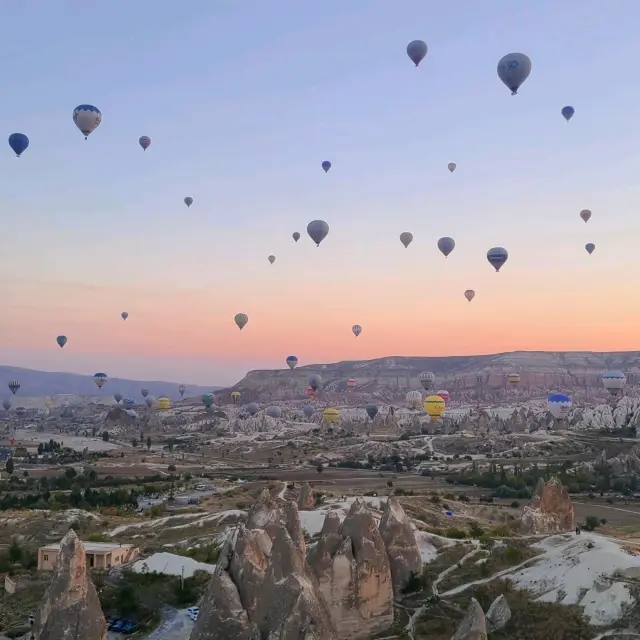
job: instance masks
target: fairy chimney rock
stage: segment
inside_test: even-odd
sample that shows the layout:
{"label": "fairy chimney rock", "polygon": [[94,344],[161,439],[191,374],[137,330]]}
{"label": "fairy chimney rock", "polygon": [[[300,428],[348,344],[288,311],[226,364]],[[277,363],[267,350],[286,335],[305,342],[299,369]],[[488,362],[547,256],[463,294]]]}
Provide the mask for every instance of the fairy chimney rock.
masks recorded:
{"label": "fairy chimney rock", "polygon": [[314,506],[315,502],[315,498],[313,490],[308,482],[304,482],[301,489],[297,505],[300,510],[312,510]]}
{"label": "fairy chimney rock", "polygon": [[486,620],[482,608],[477,600],[472,597],[464,617],[451,640],[487,640]]}
{"label": "fairy chimney rock", "polygon": [[554,534],[570,531],[575,528],[575,517],[573,504],[567,490],[555,475],[546,483],[542,478],[538,482],[535,492],[529,504],[524,509],[521,519],[521,529],[522,533],[537,534],[547,533]]}

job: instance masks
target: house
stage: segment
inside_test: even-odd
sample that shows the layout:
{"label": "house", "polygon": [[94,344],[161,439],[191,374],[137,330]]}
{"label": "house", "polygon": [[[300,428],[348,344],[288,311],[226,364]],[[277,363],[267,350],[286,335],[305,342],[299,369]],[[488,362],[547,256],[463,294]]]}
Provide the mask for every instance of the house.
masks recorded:
{"label": "house", "polygon": [[[87,567],[95,569],[107,569],[129,563],[139,556],[139,549],[130,544],[82,542],[86,553],[87,563]],[[50,571],[55,568],[60,547],[60,543],[40,547],[38,550],[37,565],[38,570],[45,571]]]}

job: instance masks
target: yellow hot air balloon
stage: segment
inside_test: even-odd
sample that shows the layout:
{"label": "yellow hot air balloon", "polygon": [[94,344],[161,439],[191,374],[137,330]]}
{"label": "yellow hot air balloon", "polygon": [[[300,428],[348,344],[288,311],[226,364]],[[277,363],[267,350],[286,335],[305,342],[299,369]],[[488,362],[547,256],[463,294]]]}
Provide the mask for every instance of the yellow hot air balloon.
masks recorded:
{"label": "yellow hot air balloon", "polygon": [[50,411],[54,408],[54,404],[51,398],[50,397],[46,397],[44,404],[46,408]]}
{"label": "yellow hot air balloon", "polygon": [[324,421],[331,424],[335,424],[339,422],[340,414],[339,410],[332,408],[328,408],[323,411],[322,417]]}
{"label": "yellow hot air balloon", "polygon": [[165,410],[170,408],[171,406],[171,402],[169,398],[165,397],[159,397],[157,401],[157,408],[161,410]]}
{"label": "yellow hot air balloon", "polygon": [[442,397],[436,395],[432,395],[427,397],[424,403],[424,408],[428,415],[433,419],[437,419],[444,413],[446,406],[445,402]]}
{"label": "yellow hot air balloon", "polygon": [[234,405],[239,403],[241,398],[241,394],[239,391],[235,391],[231,393],[231,395],[232,401]]}
{"label": "yellow hot air balloon", "polygon": [[517,373],[513,373],[508,375],[508,383],[513,386],[516,386],[520,381],[520,375]]}

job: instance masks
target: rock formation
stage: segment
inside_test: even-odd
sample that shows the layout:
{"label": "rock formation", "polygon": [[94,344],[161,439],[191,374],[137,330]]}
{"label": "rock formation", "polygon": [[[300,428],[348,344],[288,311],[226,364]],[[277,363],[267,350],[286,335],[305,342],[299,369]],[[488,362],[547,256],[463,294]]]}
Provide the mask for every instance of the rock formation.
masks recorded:
{"label": "rock formation", "polygon": [[481,606],[475,598],[471,598],[470,603],[467,609],[465,616],[459,626],[451,640],[487,640],[487,633],[485,616]]}
{"label": "rock formation", "polygon": [[420,576],[422,569],[422,561],[410,520],[398,502],[394,497],[388,497],[379,526],[379,530],[385,545],[390,565],[394,592],[399,595],[410,578],[412,573]]}
{"label": "rock formation", "polygon": [[485,617],[488,630],[492,632],[500,630],[504,628],[511,618],[511,611],[507,601],[504,595],[500,595],[493,601],[488,610]]}
{"label": "rock formation", "polygon": [[225,543],[207,591],[200,605],[200,613],[189,640],[216,640],[224,638],[230,640],[339,640],[325,601],[321,595],[317,580],[309,568],[304,555],[304,539],[295,503],[286,506],[282,514],[267,491],[263,491],[257,502],[251,507],[246,526],[240,526]]}
{"label": "rock formation", "polygon": [[297,505],[299,510],[309,510],[313,509],[315,503],[315,499],[313,491],[309,483],[308,482],[304,482],[301,489]]}
{"label": "rock formation", "polygon": [[384,542],[372,514],[364,501],[358,500],[354,502],[347,516],[341,525],[337,514],[330,512],[326,516],[319,542],[309,553],[309,563],[319,582],[321,592],[328,606],[341,638],[355,640],[366,638],[387,628],[393,623],[393,586],[391,568]]}
{"label": "rock formation", "polygon": [[529,505],[525,507],[521,519],[521,532],[533,534],[544,533],[555,534],[570,531],[575,528],[575,521],[574,508],[567,490],[555,475],[546,484],[543,479],[539,480],[534,494]]}
{"label": "rock formation", "polygon": [[107,640],[107,629],[105,620],[95,588],[87,571],[86,557],[84,547],[72,529],[67,532],[62,540],[53,577],[36,615],[33,630],[35,638],[41,640]]}

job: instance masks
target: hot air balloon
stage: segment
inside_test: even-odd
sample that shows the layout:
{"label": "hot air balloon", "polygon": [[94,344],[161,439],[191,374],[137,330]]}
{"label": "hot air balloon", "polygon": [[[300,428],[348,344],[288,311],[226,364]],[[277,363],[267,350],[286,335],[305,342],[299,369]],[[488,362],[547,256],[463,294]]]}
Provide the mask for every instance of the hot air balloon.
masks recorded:
{"label": "hot air balloon", "polygon": [[151,395],[148,396],[144,398],[145,405],[149,408],[151,408],[153,405],[155,401],[155,397]]}
{"label": "hot air balloon", "polygon": [[413,240],[413,234],[409,232],[402,232],[399,237],[401,242],[405,247],[406,249]]}
{"label": "hot air balloon", "polygon": [[286,363],[292,371],[297,365],[298,363],[298,359],[295,355],[291,355],[286,358]]}
{"label": "hot air balloon", "polygon": [[332,165],[330,161],[325,161],[327,160],[323,161],[321,165],[326,174],[329,171]]}
{"label": "hot air balloon", "polygon": [[187,389],[186,385],[182,384],[181,383],[178,387],[178,391],[181,397],[184,397],[184,395]]}
{"label": "hot air balloon", "polygon": [[145,388],[142,388],[141,390],[141,394],[143,398],[146,398],[149,394],[149,390]]}
{"label": "hot air balloon", "polygon": [[627,380],[625,374],[620,371],[607,371],[602,376],[602,381],[605,387],[610,394],[615,397],[621,394]]}
{"label": "hot air balloon", "polygon": [[470,302],[474,299],[475,295],[476,295],[474,290],[465,290],[464,295],[466,299]]}
{"label": "hot air balloon", "polygon": [[274,263],[276,259],[275,255],[269,255],[268,257],[268,261],[272,264]]}
{"label": "hot air balloon", "polygon": [[572,118],[575,112],[574,108],[571,106],[566,106],[562,108],[561,112],[563,117],[568,121]]}
{"label": "hot air balloon", "polygon": [[125,409],[133,409],[135,406],[135,402],[133,399],[129,398],[125,398],[122,402],[123,407],[125,407]]}
{"label": "hot air balloon", "polygon": [[62,335],[58,335],[60,336],[57,336],[56,341],[59,347],[62,348],[65,346],[68,340],[66,336]]}
{"label": "hot air balloon", "polygon": [[322,377],[318,374],[311,374],[308,378],[308,383],[311,388],[315,391],[319,388],[322,383]]}
{"label": "hot air balloon", "polygon": [[19,133],[14,133],[9,136],[8,141],[10,148],[15,152],[17,157],[20,157],[23,152],[28,148],[29,144],[29,138],[25,134]]}
{"label": "hot air balloon", "polygon": [[298,242],[301,236],[299,232],[294,232],[292,235],[293,238],[296,243]]}
{"label": "hot air balloon", "polygon": [[129,315],[128,312],[124,311],[120,314],[123,320],[125,320],[127,319]]}
{"label": "hot air balloon", "polygon": [[302,410],[304,415],[308,419],[315,413],[315,409],[310,405],[305,405]]}
{"label": "hot air balloon", "polygon": [[281,417],[282,413],[281,408],[277,406],[273,405],[274,406],[269,406],[265,411],[266,414],[270,417],[275,419],[279,419]]}
{"label": "hot air balloon", "polygon": [[14,396],[20,388],[21,386],[19,382],[20,381],[15,380],[8,382],[8,387],[11,391]]}
{"label": "hot air balloon", "polygon": [[248,322],[248,316],[243,313],[239,313],[234,316],[234,321],[241,331]]}
{"label": "hot air balloon", "polygon": [[456,169],[457,167],[456,163],[452,162],[451,161],[448,165],[448,167],[449,171],[453,173]]}
{"label": "hot air balloon", "polygon": [[455,246],[455,242],[453,238],[449,237],[443,237],[438,240],[437,244],[438,248],[441,252],[446,257],[454,250]]}
{"label": "hot air balloon", "polygon": [[517,373],[512,373],[508,375],[508,382],[510,385],[515,387],[519,384],[520,380],[521,379],[519,374]]}
{"label": "hot air balloon", "polygon": [[25,407],[17,407],[15,411],[16,411],[16,414],[20,417],[26,415],[27,411]]}
{"label": "hot air balloon", "polygon": [[435,374],[431,372],[422,372],[419,376],[420,382],[424,389],[428,391],[434,385],[436,378]]}
{"label": "hot air balloon", "polygon": [[592,214],[591,210],[587,209],[585,209],[580,212],[580,216],[586,224],[588,222],[592,215]]}
{"label": "hot air balloon", "polygon": [[191,197],[185,197],[184,199],[184,203],[185,203],[187,207],[189,207],[191,206],[193,202],[193,198]]}
{"label": "hot air balloon", "polygon": [[139,139],[139,144],[145,152],[147,149],[151,145],[151,141],[150,137],[146,136],[141,136]]}
{"label": "hot air balloon", "polygon": [[113,394],[113,398],[115,399],[116,403],[120,403],[120,402],[123,398],[123,397],[122,393],[118,392],[117,392]]}
{"label": "hot air balloon", "polygon": [[508,254],[507,250],[501,247],[495,247],[490,249],[487,253],[487,259],[492,266],[494,267],[496,272],[499,272],[500,268],[505,264],[508,258]]}
{"label": "hot air balloon", "polygon": [[102,119],[102,115],[99,109],[92,105],[84,104],[76,107],[73,112],[73,121],[85,137],[85,141],[91,133],[101,124]]}
{"label": "hot air balloon", "polygon": [[405,398],[410,407],[415,409],[419,407],[422,403],[422,393],[417,390],[409,390],[406,395]]}
{"label": "hot air balloon", "polygon": [[335,424],[339,422],[340,417],[340,413],[338,409],[334,408],[327,408],[322,412],[322,417],[324,421],[330,424]]}
{"label": "hot air balloon", "polygon": [[105,373],[99,372],[94,374],[93,379],[94,382],[99,389],[100,389],[105,385],[107,380],[107,376]]}
{"label": "hot air balloon", "polygon": [[500,79],[511,91],[512,95],[516,95],[519,88],[529,76],[531,69],[531,60],[525,54],[519,53],[510,53],[501,58],[497,66],[498,75]]}
{"label": "hot air balloon", "polygon": [[445,390],[440,390],[436,392],[436,395],[442,398],[445,402],[445,403],[449,403],[450,395],[449,391]]}
{"label": "hot air balloon", "polygon": [[329,225],[325,221],[321,220],[312,220],[307,226],[307,233],[316,244],[318,247],[327,235],[329,231]]}
{"label": "hot air balloon", "polygon": [[171,407],[171,403],[170,399],[164,396],[160,396],[162,397],[159,397],[157,402],[157,406],[159,410],[166,410],[170,408]]}
{"label": "hot air balloon", "polygon": [[2,406],[5,411],[9,411],[11,408],[12,404],[10,400],[6,399],[5,398],[2,402]]}
{"label": "hot air balloon", "polygon": [[205,407],[209,408],[213,405],[214,401],[214,397],[212,393],[204,393],[202,397],[202,401]]}
{"label": "hot air balloon", "polygon": [[231,398],[234,405],[236,405],[240,403],[241,398],[241,394],[239,391],[235,391],[231,393]]}
{"label": "hot air balloon", "polygon": [[592,254],[595,249],[595,244],[591,243],[587,243],[585,246],[586,251],[590,254]]}
{"label": "hot air balloon", "polygon": [[306,395],[310,398],[315,398],[316,393],[314,389],[310,386],[309,385],[306,391]]}
{"label": "hot air balloon", "polygon": [[407,46],[406,51],[408,56],[417,68],[427,54],[428,50],[427,44],[421,40],[415,40],[410,42]]}
{"label": "hot air balloon", "polygon": [[50,413],[49,409],[45,407],[38,408],[37,413],[37,414],[40,419],[44,419],[48,417]]}
{"label": "hot air balloon", "polygon": [[358,337],[362,331],[362,327],[361,326],[357,324],[352,326],[352,331],[355,336]]}
{"label": "hot air balloon", "polygon": [[434,395],[426,397],[424,404],[424,409],[432,420],[437,420],[444,412],[446,408],[446,404],[442,397],[438,395]]}
{"label": "hot air balloon", "polygon": [[347,380],[347,387],[349,391],[353,391],[357,385],[357,381],[355,379],[351,378]]}
{"label": "hot air balloon", "polygon": [[252,416],[259,412],[260,408],[258,404],[254,402],[247,404],[247,409],[248,413]]}
{"label": "hot air balloon", "polygon": [[370,404],[365,407],[365,410],[368,416],[371,420],[375,419],[378,413],[378,408],[374,405]]}
{"label": "hot air balloon", "polygon": [[572,400],[570,396],[561,393],[557,393],[549,396],[547,400],[547,407],[552,416],[558,420],[566,418],[572,406]]}

